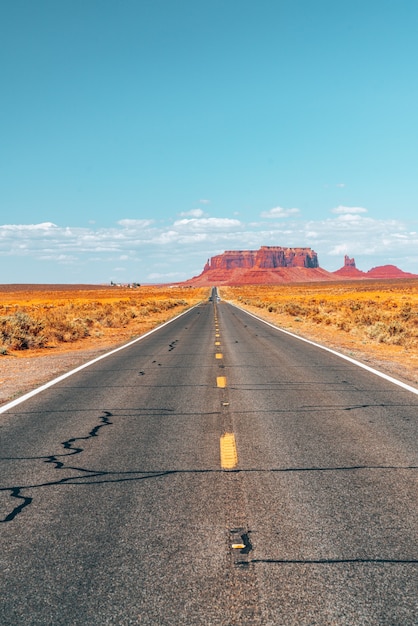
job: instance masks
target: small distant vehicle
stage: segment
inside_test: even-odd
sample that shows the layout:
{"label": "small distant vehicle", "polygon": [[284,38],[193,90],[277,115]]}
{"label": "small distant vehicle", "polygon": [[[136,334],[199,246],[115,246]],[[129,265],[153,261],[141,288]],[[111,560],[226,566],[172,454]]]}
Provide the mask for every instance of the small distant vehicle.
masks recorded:
{"label": "small distant vehicle", "polygon": [[209,301],[213,301],[218,302],[220,301],[220,297],[219,296],[216,288],[213,288],[209,297]]}

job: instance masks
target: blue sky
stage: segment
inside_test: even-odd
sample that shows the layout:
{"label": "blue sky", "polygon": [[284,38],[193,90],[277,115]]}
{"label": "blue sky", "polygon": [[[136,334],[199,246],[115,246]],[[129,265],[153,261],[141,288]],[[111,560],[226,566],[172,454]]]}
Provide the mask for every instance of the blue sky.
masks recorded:
{"label": "blue sky", "polygon": [[418,37],[418,2],[414,0],[256,0],[59,0],[18,0],[3,4],[0,25],[1,116],[0,123],[0,282],[90,283],[179,281],[200,273],[208,257],[233,249],[256,249],[262,245],[310,246],[318,253],[320,266],[333,271],[342,266],[344,254],[355,257],[360,270],[388,263],[418,274]]}

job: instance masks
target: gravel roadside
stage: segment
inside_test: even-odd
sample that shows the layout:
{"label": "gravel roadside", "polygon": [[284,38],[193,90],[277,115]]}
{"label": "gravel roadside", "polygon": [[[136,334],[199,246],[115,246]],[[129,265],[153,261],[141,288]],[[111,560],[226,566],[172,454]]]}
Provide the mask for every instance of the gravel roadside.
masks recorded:
{"label": "gravel roadside", "polygon": [[31,357],[0,356],[0,406],[69,371],[91,360],[112,349],[112,345],[106,349],[100,348],[85,350],[78,350],[50,355],[31,356]]}

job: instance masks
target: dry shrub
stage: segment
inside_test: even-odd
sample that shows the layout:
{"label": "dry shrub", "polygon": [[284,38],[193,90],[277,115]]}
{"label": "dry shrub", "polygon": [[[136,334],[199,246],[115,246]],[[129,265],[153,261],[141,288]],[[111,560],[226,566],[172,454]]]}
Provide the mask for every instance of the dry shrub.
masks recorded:
{"label": "dry shrub", "polygon": [[301,321],[306,328],[318,326],[350,334],[357,340],[367,343],[372,342],[397,346],[409,349],[418,348],[418,282],[415,278],[404,281],[353,281],[341,283],[320,283],[281,285],[262,285],[235,287],[222,287],[222,296],[246,308],[268,312],[276,321],[285,325]]}
{"label": "dry shrub", "polygon": [[31,348],[38,348],[46,346],[46,336],[44,332],[44,325],[41,320],[34,319],[29,315],[22,311],[18,311],[13,314],[0,317],[0,342],[2,346],[2,351],[4,354],[5,349],[9,348],[13,350],[19,350]]}
{"label": "dry shrub", "polygon": [[[202,288],[197,289],[152,287],[136,289],[134,295],[131,290],[116,288],[90,291],[65,289],[59,292],[39,291],[20,293],[0,293],[0,353],[5,354],[9,350],[23,350],[56,346],[63,343],[72,343],[90,337],[100,337],[114,330],[132,327],[132,334],[139,334],[204,299],[208,297],[208,289]],[[14,300],[20,300],[18,305],[12,304]]]}

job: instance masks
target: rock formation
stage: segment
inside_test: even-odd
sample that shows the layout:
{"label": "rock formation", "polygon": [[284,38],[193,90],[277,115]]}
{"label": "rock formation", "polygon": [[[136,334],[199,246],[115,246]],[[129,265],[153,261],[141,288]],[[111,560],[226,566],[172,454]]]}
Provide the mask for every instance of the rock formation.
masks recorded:
{"label": "rock formation", "polygon": [[186,282],[196,285],[215,285],[264,284],[333,280],[332,274],[320,268],[318,262],[317,253],[310,248],[295,248],[276,246],[263,246],[258,250],[227,251],[208,260],[202,273]]}
{"label": "rock formation", "polygon": [[357,269],[355,259],[345,255],[343,267],[337,271],[331,272],[321,268],[318,263],[317,253],[310,248],[304,247],[295,248],[276,246],[263,246],[258,250],[250,250],[228,251],[210,258],[205,265],[201,274],[190,279],[183,284],[199,286],[224,285],[265,284],[316,282],[323,281],[411,278],[417,278],[418,275],[407,273],[394,266],[388,265],[374,268],[366,272]]}
{"label": "rock formation", "polygon": [[317,254],[310,248],[286,248],[278,246],[262,246],[259,250],[255,251],[251,250],[247,251],[227,251],[222,254],[212,257],[205,266],[204,272],[217,269],[229,270],[237,268],[245,269],[258,268],[269,269],[285,267],[299,267],[314,268],[319,267],[318,263]]}
{"label": "rock formation", "polygon": [[416,274],[406,272],[393,265],[386,265],[375,267],[365,272],[357,269],[354,258],[350,259],[346,254],[344,260],[344,266],[332,274],[340,278],[353,279],[384,279],[417,278]]}
{"label": "rock formation", "polygon": [[337,276],[343,278],[351,279],[360,278],[365,278],[365,273],[360,270],[358,270],[356,266],[355,259],[351,258],[346,254],[344,258],[344,263],[343,267],[333,273]]}
{"label": "rock formation", "polygon": [[369,270],[365,274],[366,278],[381,279],[394,279],[405,278],[403,279],[412,278],[417,278],[418,275],[413,273],[405,272],[396,266],[392,265],[385,265],[381,266],[375,267]]}
{"label": "rock formation", "polygon": [[347,255],[345,255],[344,260],[344,267],[351,267],[355,268],[356,266],[355,259],[353,258],[351,258]]}

